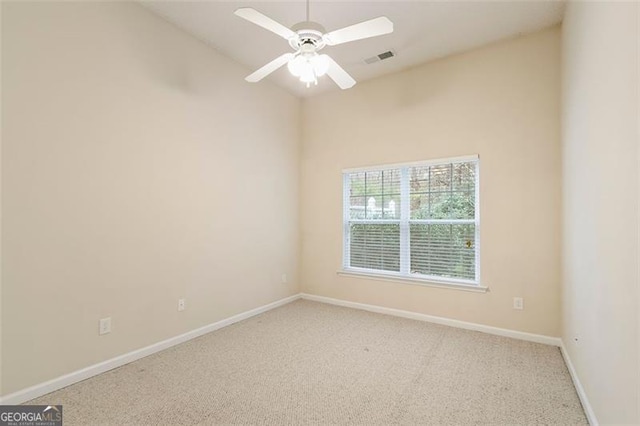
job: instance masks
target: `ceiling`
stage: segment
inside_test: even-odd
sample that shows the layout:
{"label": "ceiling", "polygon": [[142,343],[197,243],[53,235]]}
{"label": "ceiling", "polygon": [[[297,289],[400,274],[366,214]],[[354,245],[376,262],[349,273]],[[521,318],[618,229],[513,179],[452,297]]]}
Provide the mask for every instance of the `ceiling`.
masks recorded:
{"label": "ceiling", "polygon": [[[399,71],[438,58],[467,50],[499,40],[538,30],[561,22],[564,10],[564,1],[364,1],[340,2],[319,0],[310,3],[310,20],[320,23],[329,31],[383,15],[389,17],[394,24],[394,33],[335,46],[328,46],[322,51],[331,55],[358,82]],[[232,14],[238,7],[252,7],[288,27],[305,20],[305,1],[280,2],[270,1],[175,1],[142,1],[143,5],[213,47],[226,56],[246,66],[249,74],[283,53],[292,51],[286,40]],[[283,67],[266,78],[297,96],[304,97],[332,90],[340,90],[327,76],[319,79],[318,85],[307,88]],[[398,56],[367,65],[363,60],[392,49]]]}

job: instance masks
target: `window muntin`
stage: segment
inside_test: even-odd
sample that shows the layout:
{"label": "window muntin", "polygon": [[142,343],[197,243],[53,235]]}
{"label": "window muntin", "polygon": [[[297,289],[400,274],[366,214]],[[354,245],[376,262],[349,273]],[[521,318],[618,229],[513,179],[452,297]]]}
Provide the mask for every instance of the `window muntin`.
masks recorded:
{"label": "window muntin", "polygon": [[393,166],[375,167],[344,172],[344,269],[422,279],[472,284],[478,284],[479,267],[478,170],[478,157],[469,157]]}

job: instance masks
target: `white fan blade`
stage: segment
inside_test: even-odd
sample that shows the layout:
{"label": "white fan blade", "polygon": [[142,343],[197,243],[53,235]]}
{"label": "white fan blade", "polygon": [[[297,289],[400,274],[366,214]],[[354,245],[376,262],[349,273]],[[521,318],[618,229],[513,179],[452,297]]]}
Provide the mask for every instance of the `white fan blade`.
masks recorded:
{"label": "white fan blade", "polygon": [[383,16],[330,32],[324,35],[323,38],[328,45],[336,45],[348,42],[372,37],[387,34],[393,32],[393,23],[386,17]]}
{"label": "white fan blade", "polygon": [[243,18],[253,23],[279,35],[285,39],[289,39],[297,34],[283,25],[266,16],[252,8],[239,8],[234,13],[238,16]]}
{"label": "white fan blade", "polygon": [[275,59],[256,71],[245,78],[246,81],[251,82],[257,82],[287,63],[295,56],[293,53],[286,53]]}
{"label": "white fan blade", "polygon": [[348,89],[355,85],[356,81],[341,67],[330,57],[328,55],[324,55],[328,57],[329,67],[327,71],[327,75],[342,89]]}

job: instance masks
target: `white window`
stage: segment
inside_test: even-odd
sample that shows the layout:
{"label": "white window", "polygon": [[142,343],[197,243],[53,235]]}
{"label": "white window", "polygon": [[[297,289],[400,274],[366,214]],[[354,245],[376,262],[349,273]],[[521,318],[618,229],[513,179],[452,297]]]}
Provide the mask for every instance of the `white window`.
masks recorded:
{"label": "white window", "polygon": [[416,163],[347,170],[343,171],[344,195],[344,246],[343,267],[344,271],[471,285],[479,285],[479,247],[478,156],[471,156]]}

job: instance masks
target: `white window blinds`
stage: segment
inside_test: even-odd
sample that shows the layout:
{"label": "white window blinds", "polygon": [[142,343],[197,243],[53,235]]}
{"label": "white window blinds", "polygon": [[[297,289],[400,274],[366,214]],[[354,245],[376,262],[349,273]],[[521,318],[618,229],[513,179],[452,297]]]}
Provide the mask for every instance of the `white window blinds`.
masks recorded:
{"label": "white window blinds", "polygon": [[344,269],[361,271],[474,284],[478,284],[478,238],[479,232],[478,197],[478,157],[461,158],[405,165],[389,166],[344,172]]}

